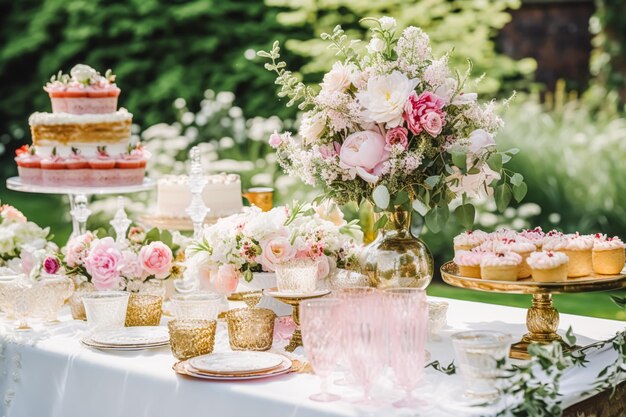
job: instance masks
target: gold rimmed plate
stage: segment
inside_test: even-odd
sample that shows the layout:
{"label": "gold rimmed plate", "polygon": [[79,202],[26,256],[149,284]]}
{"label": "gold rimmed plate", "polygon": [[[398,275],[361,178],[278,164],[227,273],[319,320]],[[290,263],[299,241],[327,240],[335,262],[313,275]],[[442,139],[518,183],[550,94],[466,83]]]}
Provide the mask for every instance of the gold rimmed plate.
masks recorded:
{"label": "gold rimmed plate", "polygon": [[127,345],[123,346],[109,345],[100,344],[95,342],[90,338],[85,338],[81,340],[81,344],[89,348],[106,351],[135,351],[147,349],[154,349],[169,346],[169,341],[160,343],[152,344]]}
{"label": "gold rimmed plate", "polygon": [[249,380],[267,378],[282,375],[290,372],[293,365],[292,361],[289,358],[282,356],[282,363],[277,367],[269,370],[242,374],[215,374],[198,372],[190,365],[189,360],[177,362],[172,368],[177,374],[201,379],[219,381],[232,381]]}
{"label": "gold rimmed plate", "polygon": [[189,365],[194,372],[213,375],[242,375],[253,374],[271,371],[283,365],[285,356],[276,353],[266,352],[242,351],[234,351],[232,352],[221,352],[195,357],[188,360]]}

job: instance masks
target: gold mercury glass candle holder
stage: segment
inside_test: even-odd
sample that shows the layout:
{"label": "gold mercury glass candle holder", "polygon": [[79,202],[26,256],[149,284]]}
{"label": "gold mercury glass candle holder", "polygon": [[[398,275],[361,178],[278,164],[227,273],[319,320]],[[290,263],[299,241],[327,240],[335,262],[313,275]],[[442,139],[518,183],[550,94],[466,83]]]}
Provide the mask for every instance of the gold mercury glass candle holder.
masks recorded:
{"label": "gold mercury glass candle holder", "polygon": [[243,197],[247,199],[250,203],[252,205],[258,206],[261,210],[266,212],[272,209],[273,205],[273,195],[274,189],[270,187],[255,187],[248,189],[247,193],[243,193]]}
{"label": "gold mercury glass candle holder", "polygon": [[242,350],[265,351],[270,349],[273,342],[274,326],[276,315],[272,310],[261,308],[243,308],[239,309],[231,310],[226,313],[226,318],[228,325],[229,340],[231,349],[236,350]]}
{"label": "gold mercury glass candle holder", "polygon": [[131,293],[129,300],[125,322],[125,327],[142,326],[158,326],[160,322],[162,314],[162,306],[163,298],[158,295]]}
{"label": "gold mercury glass candle holder", "polygon": [[168,322],[168,326],[170,337],[170,345],[173,355],[180,360],[186,360],[193,357],[211,353],[213,352],[217,322],[216,320],[183,319],[181,320],[176,319]]}

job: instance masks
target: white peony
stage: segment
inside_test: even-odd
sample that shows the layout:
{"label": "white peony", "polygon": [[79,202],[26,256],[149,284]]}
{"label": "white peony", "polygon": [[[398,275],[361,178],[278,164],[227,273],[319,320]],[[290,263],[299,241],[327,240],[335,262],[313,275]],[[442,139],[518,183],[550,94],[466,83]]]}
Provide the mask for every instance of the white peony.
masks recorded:
{"label": "white peony", "polygon": [[345,65],[340,62],[336,62],[330,71],[324,75],[322,84],[320,84],[323,89],[328,91],[341,92],[345,91],[351,84],[351,80],[356,67],[352,64]]}
{"label": "white peony", "polygon": [[478,129],[471,132],[469,139],[470,143],[469,148],[470,153],[478,157],[482,155],[486,152],[490,150],[495,148],[496,144],[494,139],[492,135],[486,131],[482,129]]}
{"label": "white peony", "polygon": [[395,18],[386,16],[384,16],[379,19],[380,26],[381,24],[381,29],[387,31],[395,29],[397,23]]}
{"label": "white peony", "polygon": [[372,77],[368,80],[367,89],[357,94],[360,103],[365,109],[362,114],[366,122],[386,123],[386,127],[391,128],[400,126],[402,123],[402,116],[405,104],[409,96],[414,90],[419,81],[415,79],[410,79],[398,71],[395,71],[390,74]]}
{"label": "white peony", "polygon": [[322,133],[326,126],[326,118],[324,114],[320,112],[316,113],[312,112],[309,112],[304,115],[300,127],[299,132],[305,142],[311,143],[319,140]]}
{"label": "white peony", "polygon": [[367,47],[367,49],[370,54],[379,53],[383,51],[385,47],[385,42],[381,39],[376,37],[371,39]]}
{"label": "white peony", "polygon": [[0,255],[13,254],[15,249],[14,238],[15,236],[12,230],[0,228]]}
{"label": "white peony", "polygon": [[87,65],[81,64],[77,64],[71,69],[70,74],[72,78],[79,82],[84,84],[88,84],[93,78],[97,77],[98,74],[96,70]]}

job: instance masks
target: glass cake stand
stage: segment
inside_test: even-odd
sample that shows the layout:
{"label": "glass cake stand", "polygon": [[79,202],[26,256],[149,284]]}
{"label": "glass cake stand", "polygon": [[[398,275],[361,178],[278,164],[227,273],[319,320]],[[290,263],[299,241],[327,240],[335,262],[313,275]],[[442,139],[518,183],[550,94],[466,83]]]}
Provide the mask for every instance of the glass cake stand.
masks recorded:
{"label": "glass cake stand", "polygon": [[545,344],[557,341],[563,345],[564,350],[571,351],[580,347],[567,345],[556,332],[559,324],[559,313],[554,307],[552,301],[552,294],[567,293],[577,293],[593,291],[608,291],[626,287],[626,276],[625,271],[618,275],[594,275],[577,278],[571,278],[561,282],[537,282],[530,279],[526,279],[515,281],[499,281],[465,277],[460,275],[458,267],[453,261],[444,264],[441,268],[442,279],[452,286],[479,291],[516,294],[532,294],[532,306],[527,310],[526,324],[528,331],[519,342],[515,343],[511,346],[510,357],[517,359],[530,359],[527,350],[529,343],[541,343]]}
{"label": "glass cake stand", "polygon": [[12,177],[6,180],[7,188],[14,191],[41,194],[46,194],[67,195],[69,200],[72,223],[73,228],[71,237],[77,236],[86,232],[86,222],[92,211],[88,207],[88,197],[94,195],[106,195],[127,194],[150,190],[154,188],[156,183],[153,179],[145,178],[142,184],[123,186],[100,187],[50,186],[30,184],[24,183],[20,177]]}

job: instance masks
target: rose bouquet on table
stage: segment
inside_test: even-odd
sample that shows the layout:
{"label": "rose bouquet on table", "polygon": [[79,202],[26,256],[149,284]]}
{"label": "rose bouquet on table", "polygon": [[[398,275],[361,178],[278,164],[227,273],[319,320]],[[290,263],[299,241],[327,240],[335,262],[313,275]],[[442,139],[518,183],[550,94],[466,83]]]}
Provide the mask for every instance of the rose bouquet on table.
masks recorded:
{"label": "rose bouquet on table", "polygon": [[[147,232],[139,227],[130,227],[126,239],[116,240],[111,237],[97,237],[95,233],[89,232],[71,239],[63,250],[64,254],[63,265],[68,276],[72,277],[77,285],[86,282],[92,283],[97,290],[124,290],[137,293],[154,282],[159,282],[171,278],[179,278],[182,273],[179,255],[175,256],[178,248],[169,232],[153,229]],[[182,256],[183,252],[177,252]]]}
{"label": "rose bouquet on table", "polygon": [[0,206],[0,275],[11,275],[23,273],[34,279],[39,278],[42,272],[49,274],[59,273],[60,263],[56,254],[59,248],[52,242],[48,240],[52,238],[49,232],[49,228],[42,228],[30,221],[16,208],[6,204]]}
{"label": "rose bouquet on table", "polygon": [[242,276],[249,283],[257,272],[274,272],[278,266],[296,260],[314,260],[318,267],[318,278],[324,278],[337,267],[346,268],[357,262],[357,245],[362,239],[362,234],[355,222],[346,222],[336,207],[321,206],[317,207],[297,203],[291,206],[277,207],[265,213],[256,207],[245,208],[243,212],[221,219],[215,224],[205,228],[202,239],[191,244],[187,249],[185,272],[197,277],[202,281],[209,282],[216,291],[224,293],[234,292]]}
{"label": "rose bouquet on table", "polygon": [[[432,231],[439,231],[449,217],[448,205],[454,198],[462,198],[455,212],[463,224],[473,223],[475,209],[468,201],[468,197],[495,195],[498,208],[503,210],[513,198],[520,201],[527,191],[522,176],[502,167],[518,150],[497,151],[494,136],[504,122],[496,115],[494,101],[482,105],[478,103],[476,94],[467,90],[469,72],[462,74],[449,68],[447,55],[437,58],[433,56],[428,35],[419,28],[411,26],[398,33],[395,18],[384,17],[380,19],[367,18],[362,21],[372,23],[371,39],[365,49],[355,40],[350,41],[338,25],[331,34],[321,34],[337,52],[339,59],[324,77],[319,89],[305,85],[281,63],[279,43],[275,42],[270,52],[260,51],[257,55],[269,59],[266,68],[277,73],[276,84],[280,86],[279,96],[289,98],[288,106],[299,102],[299,108],[304,111],[297,139],[287,132],[270,136],[270,144],[276,149],[278,160],[286,171],[299,177],[307,184],[323,186],[326,196],[340,202],[371,200],[379,211],[390,211],[399,206],[419,213]],[[388,217],[382,215],[378,227],[383,226]]]}

